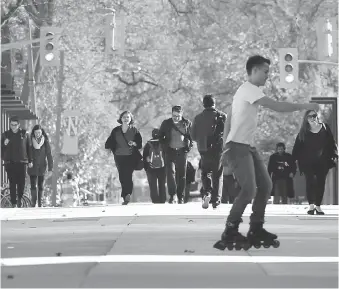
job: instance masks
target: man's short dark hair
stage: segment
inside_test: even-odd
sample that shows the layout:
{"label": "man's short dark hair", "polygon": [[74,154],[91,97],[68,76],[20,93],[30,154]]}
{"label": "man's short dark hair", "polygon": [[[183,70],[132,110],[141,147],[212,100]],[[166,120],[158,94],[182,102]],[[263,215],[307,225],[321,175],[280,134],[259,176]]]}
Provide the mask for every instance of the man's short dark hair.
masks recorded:
{"label": "man's short dark hair", "polygon": [[278,144],[277,142],[276,148],[282,147],[285,151],[286,147],[285,144],[283,142],[279,142]]}
{"label": "man's short dark hair", "polygon": [[176,105],[172,107],[172,112],[176,112],[180,113],[183,112],[183,108],[179,105]]}
{"label": "man's short dark hair", "polygon": [[209,94],[207,95],[205,95],[203,99],[203,104],[204,108],[210,108],[214,106],[215,104],[215,100],[213,95]]}
{"label": "man's short dark hair", "polygon": [[73,175],[72,172],[67,172],[66,176],[68,180],[69,180],[73,179]]}
{"label": "man's short dark hair", "polygon": [[10,118],[10,122],[18,122],[19,124],[19,117],[14,115],[15,116],[11,116]]}
{"label": "man's short dark hair", "polygon": [[267,63],[269,66],[271,62],[268,58],[263,57],[259,55],[254,55],[256,56],[251,56],[248,60],[246,64],[246,70],[248,75],[251,75],[252,69],[255,67],[263,65],[265,63]]}

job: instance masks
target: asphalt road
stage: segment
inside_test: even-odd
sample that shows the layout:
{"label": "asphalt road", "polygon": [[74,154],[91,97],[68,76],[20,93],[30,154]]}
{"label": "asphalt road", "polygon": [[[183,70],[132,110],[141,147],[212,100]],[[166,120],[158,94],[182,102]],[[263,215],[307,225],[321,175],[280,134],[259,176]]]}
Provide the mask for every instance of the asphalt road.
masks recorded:
{"label": "asphalt road", "polygon": [[[281,245],[278,249],[251,249],[247,251],[219,251],[213,248],[213,244],[219,239],[226,219],[221,216],[177,216],[116,216],[112,217],[92,216],[86,218],[25,220],[2,221],[1,248],[1,287],[38,288],[86,287],[99,288],[125,287],[206,288],[218,287],[245,288],[338,288],[338,216],[269,216],[265,225],[268,230],[278,234]],[[239,229],[244,233],[248,230],[248,217],[244,217],[244,222]]]}

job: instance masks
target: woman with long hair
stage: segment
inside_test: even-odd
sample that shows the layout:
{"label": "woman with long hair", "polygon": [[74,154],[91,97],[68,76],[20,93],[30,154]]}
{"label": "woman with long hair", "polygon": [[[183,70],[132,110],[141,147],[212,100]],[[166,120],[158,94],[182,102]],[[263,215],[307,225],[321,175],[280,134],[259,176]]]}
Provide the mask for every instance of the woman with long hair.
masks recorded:
{"label": "woman with long hair", "polygon": [[111,133],[105,144],[105,149],[110,149],[113,153],[116,165],[118,170],[120,183],[122,188],[121,196],[124,200],[123,205],[127,205],[130,201],[131,195],[133,191],[133,181],[132,176],[135,169],[135,160],[133,152],[134,150],[138,150],[142,148],[142,138],[140,133],[134,125],[134,119],[132,113],[129,111],[125,111],[120,114],[118,121],[121,125],[114,128]]}
{"label": "woman with long hair", "polygon": [[326,178],[329,170],[330,169],[336,166],[337,158],[338,160],[337,147],[333,135],[328,125],[320,122],[317,112],[313,110],[307,110],[304,116],[300,131],[297,137],[293,148],[292,155],[298,163],[300,173],[305,175],[306,185],[306,192],[309,205],[309,209],[307,213],[312,215],[315,213],[319,215],[324,215],[324,212],[320,208],[324,195]]}
{"label": "woman with long hair", "polygon": [[[39,125],[35,125],[33,128],[31,133],[32,153],[33,166],[30,168],[28,168],[28,173],[30,177],[32,203],[32,207],[35,207],[37,200],[38,202],[38,206],[41,207],[42,203],[43,188],[47,166],[49,174],[51,174],[53,167],[53,160],[50,146],[48,137],[43,128]],[[37,184],[38,186],[38,192],[37,189]]]}

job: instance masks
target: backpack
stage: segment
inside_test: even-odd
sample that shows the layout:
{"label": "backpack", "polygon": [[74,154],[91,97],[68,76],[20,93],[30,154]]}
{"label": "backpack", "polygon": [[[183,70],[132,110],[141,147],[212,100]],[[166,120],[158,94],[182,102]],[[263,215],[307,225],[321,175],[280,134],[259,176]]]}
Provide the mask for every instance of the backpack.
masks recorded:
{"label": "backpack", "polygon": [[164,167],[164,163],[163,152],[162,148],[159,142],[158,141],[155,145],[154,142],[150,141],[149,142],[150,148],[149,153],[150,161],[149,166],[150,164],[150,168],[155,169]]}

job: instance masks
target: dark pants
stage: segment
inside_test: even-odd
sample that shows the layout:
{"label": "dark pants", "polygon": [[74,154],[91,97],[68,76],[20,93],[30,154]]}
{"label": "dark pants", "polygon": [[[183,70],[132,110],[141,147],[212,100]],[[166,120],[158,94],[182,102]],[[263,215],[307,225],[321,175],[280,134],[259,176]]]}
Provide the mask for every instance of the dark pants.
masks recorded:
{"label": "dark pants", "polygon": [[233,175],[223,175],[223,180],[222,197],[221,201],[222,203],[226,203],[233,204],[235,199],[237,196],[240,190],[240,188],[238,184]]}
{"label": "dark pants", "polygon": [[166,170],[164,166],[163,168],[153,169],[151,169],[151,168],[147,170],[147,176],[150,189],[150,195],[152,203],[165,203],[166,201],[166,185],[165,187],[166,179]]}
{"label": "dark pants", "polygon": [[121,193],[121,197],[124,198],[128,195],[131,195],[133,191],[133,181],[132,177],[134,169],[134,161],[132,155],[115,155],[115,160],[119,175],[119,180],[121,184],[122,191]]}
{"label": "dark pants", "polygon": [[17,203],[17,194],[19,199],[21,199],[24,193],[25,183],[26,174],[27,168],[27,164],[23,163],[11,163],[5,165],[5,170],[6,170],[9,181],[9,185],[11,201],[12,205],[16,205]]}
{"label": "dark pants", "polygon": [[221,164],[221,152],[208,151],[206,152],[200,152],[201,158],[201,178],[203,190],[202,190],[204,195],[211,193],[211,201],[212,203],[220,201],[219,189],[220,179],[222,174],[223,168]]}
{"label": "dark pants", "polygon": [[228,217],[227,222],[234,223],[240,222],[243,213],[249,203],[254,199],[252,206],[252,213],[250,219],[250,223],[264,223],[264,220],[266,205],[272,190],[272,182],[263,160],[255,148],[245,144],[230,142],[226,146],[225,158],[235,177],[240,187],[239,195],[235,200]]}
{"label": "dark pants", "polygon": [[[35,207],[37,199],[38,201],[38,206],[41,207],[43,191],[44,178],[43,174],[42,176],[30,176],[31,188],[32,206],[33,207]],[[38,186],[38,194],[37,191],[37,184]]]}
{"label": "dark pants", "polygon": [[280,198],[282,204],[287,204],[288,198],[288,183],[287,185],[288,180],[286,179],[277,179],[279,180],[274,180],[273,185],[273,203],[276,204],[280,204]]}
{"label": "dark pants", "polygon": [[328,169],[325,169],[324,166],[318,165],[320,166],[315,166],[310,168],[308,171],[304,172],[305,177],[306,181],[306,191],[307,197],[309,204],[315,204],[316,206],[320,206],[322,202],[324,194],[325,188],[326,179],[328,171]]}
{"label": "dark pants", "polygon": [[182,148],[177,150],[169,148],[166,153],[166,159],[165,157],[166,165],[167,180],[168,192],[171,197],[177,194],[178,199],[183,199],[184,195],[186,183],[187,156],[187,155]]}

